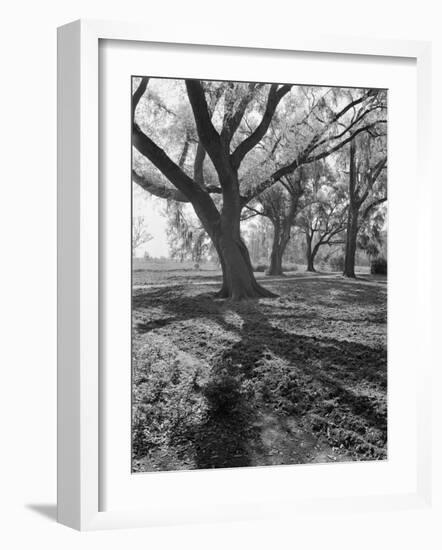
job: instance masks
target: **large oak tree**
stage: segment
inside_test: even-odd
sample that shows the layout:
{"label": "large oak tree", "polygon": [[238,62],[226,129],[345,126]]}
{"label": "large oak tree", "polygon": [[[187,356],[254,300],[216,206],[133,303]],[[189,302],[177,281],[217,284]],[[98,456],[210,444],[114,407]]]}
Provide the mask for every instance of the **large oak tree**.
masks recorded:
{"label": "large oak tree", "polygon": [[[194,129],[186,130],[186,143],[194,144],[195,151],[194,168],[192,174],[172,158],[151,136],[151,131],[137,119],[137,106],[148,88],[149,78],[142,78],[133,93],[132,104],[132,143],[137,152],[155,166],[163,179],[133,170],[133,180],[152,194],[171,200],[190,203],[218,253],[223,275],[223,283],[218,295],[236,300],[253,297],[270,297],[271,293],[258,284],[254,276],[248,250],[241,236],[240,224],[242,210],[264,192],[291,174],[301,166],[326,157],[339,149],[372,124],[366,126],[362,123],[367,112],[377,109],[378,91],[364,90],[360,93],[336,104],[336,111],[329,107],[321,112],[323,119],[319,117],[310,133],[301,140],[301,145],[281,156],[278,167],[270,173],[256,171],[257,181],[243,190],[241,181],[247,156],[256,149],[265,137],[278,107],[291,90],[291,85],[265,85],[257,83],[242,84],[228,83],[216,86],[196,80],[185,80],[186,97],[193,117]],[[206,181],[204,168],[207,155],[217,181]],[[252,111],[256,122],[248,132],[244,132],[245,114]],[[256,97],[265,98],[261,110]],[[222,109],[215,108],[222,95]]]}

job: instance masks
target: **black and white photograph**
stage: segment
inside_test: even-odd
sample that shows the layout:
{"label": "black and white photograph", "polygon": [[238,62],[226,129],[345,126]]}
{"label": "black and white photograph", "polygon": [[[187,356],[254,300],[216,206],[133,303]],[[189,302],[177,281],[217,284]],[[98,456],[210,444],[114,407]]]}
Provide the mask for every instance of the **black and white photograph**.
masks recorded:
{"label": "black and white photograph", "polygon": [[132,76],[127,100],[132,102],[132,167],[132,298],[132,473],[383,460],[388,458],[387,417],[387,176],[388,90],[299,83],[240,82],[168,78],[140,75]]}
{"label": "black and white photograph", "polygon": [[442,197],[438,141],[442,126],[442,37],[436,0],[398,4],[384,2],[276,2],[262,6],[251,0],[226,0],[217,8],[204,1],[126,2],[21,2],[5,5],[2,123],[4,137],[3,190],[2,349],[2,518],[0,548],[77,550],[113,549],[126,546],[167,550],[319,550],[441,550],[442,436],[441,367],[442,255],[438,251]]}

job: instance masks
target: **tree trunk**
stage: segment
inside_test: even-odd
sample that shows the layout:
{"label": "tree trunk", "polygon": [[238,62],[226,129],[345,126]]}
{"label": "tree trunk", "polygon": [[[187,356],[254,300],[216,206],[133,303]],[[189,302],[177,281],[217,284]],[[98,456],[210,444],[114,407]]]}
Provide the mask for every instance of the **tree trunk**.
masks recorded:
{"label": "tree trunk", "polygon": [[247,247],[241,237],[240,230],[240,219],[241,209],[240,204],[225,193],[222,213],[218,220],[210,226],[208,233],[211,237],[219,256],[222,269],[223,279],[222,287],[215,295],[220,298],[228,298],[236,301],[250,298],[275,297],[276,295],[259,285],[255,278],[252,265]]}
{"label": "tree trunk", "polygon": [[280,244],[274,241],[273,244],[270,259],[270,264],[268,270],[266,271],[266,275],[271,276],[283,276],[282,261],[282,257],[283,253],[280,249]]}
{"label": "tree trunk", "polygon": [[357,242],[358,224],[358,208],[354,207],[349,207],[347,225],[346,246],[345,255],[344,272],[344,276],[352,278],[356,278],[355,271],[355,259]]}
{"label": "tree trunk", "polygon": [[350,203],[348,211],[346,238],[346,245],[344,267],[343,275],[351,278],[355,278],[355,266],[356,244],[358,228],[358,212],[360,204],[360,198],[358,197],[357,186],[356,148],[356,143],[354,139],[350,143],[350,163],[349,186]]}
{"label": "tree trunk", "polygon": [[299,200],[303,192],[299,184],[294,190],[293,187],[289,198],[289,208],[283,212],[282,219],[277,214],[269,217],[273,225],[273,238],[269,269],[267,271],[266,275],[272,275],[283,276],[283,269],[282,265],[284,254],[291,237],[291,229],[294,223],[298,209]]}
{"label": "tree trunk", "polygon": [[314,255],[312,251],[312,239],[307,233],[306,236],[306,249],[307,271],[310,272],[314,272],[316,271],[314,267]]}
{"label": "tree trunk", "polygon": [[277,296],[260,285],[259,285],[255,278],[249,254],[246,246],[242,239],[232,235],[232,232],[224,230],[219,232],[217,236],[217,248],[220,258],[223,276],[223,283],[221,289],[217,292],[216,296],[220,298],[227,298],[237,301],[250,298],[271,297]]}
{"label": "tree trunk", "polygon": [[272,222],[274,230],[273,234],[273,238],[272,247],[270,258],[270,264],[268,269],[265,275],[274,276],[283,276],[282,261],[283,257],[286,246],[288,241],[283,236],[278,222]]}

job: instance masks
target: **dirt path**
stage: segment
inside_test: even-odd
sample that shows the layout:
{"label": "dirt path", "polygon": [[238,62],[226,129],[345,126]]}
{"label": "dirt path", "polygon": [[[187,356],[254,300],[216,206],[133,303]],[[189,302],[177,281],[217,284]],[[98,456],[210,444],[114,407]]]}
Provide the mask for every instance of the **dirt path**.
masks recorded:
{"label": "dirt path", "polygon": [[345,460],[344,456],[335,454],[331,446],[324,441],[320,441],[309,432],[302,428],[295,417],[284,417],[278,416],[269,410],[260,413],[258,419],[253,424],[259,431],[259,440],[250,442],[250,454],[252,465],[272,465],[318,463],[332,462]]}

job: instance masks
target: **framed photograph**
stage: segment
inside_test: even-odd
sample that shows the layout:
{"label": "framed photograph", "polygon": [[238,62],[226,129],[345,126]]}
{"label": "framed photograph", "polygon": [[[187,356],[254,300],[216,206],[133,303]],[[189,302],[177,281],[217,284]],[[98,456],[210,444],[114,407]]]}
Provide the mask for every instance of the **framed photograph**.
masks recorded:
{"label": "framed photograph", "polygon": [[335,38],[285,37],[271,43],[251,35],[188,36],[175,32],[170,35],[136,24],[78,21],[58,29],[58,285],[58,521],[80,530],[209,521],[290,516],[329,510],[364,510],[427,506],[431,495],[430,446],[430,289],[425,284],[431,256],[428,242],[430,186],[428,172],[430,47],[427,43]]}

